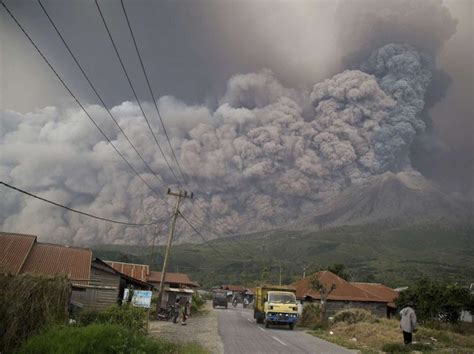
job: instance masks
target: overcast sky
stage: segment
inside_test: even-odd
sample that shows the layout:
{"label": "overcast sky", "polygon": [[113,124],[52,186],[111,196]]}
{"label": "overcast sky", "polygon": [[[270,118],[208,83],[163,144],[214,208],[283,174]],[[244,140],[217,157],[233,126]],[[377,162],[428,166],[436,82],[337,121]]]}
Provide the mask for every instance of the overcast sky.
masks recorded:
{"label": "overcast sky", "polygon": [[[285,96],[294,89],[307,97],[315,85],[347,69],[346,56],[370,39],[373,19],[355,16],[373,10],[385,21],[389,41],[377,43],[382,46],[400,37],[408,34],[399,29],[407,24],[407,31],[413,31],[413,45],[420,44],[420,50],[431,49],[432,42],[437,46],[430,54],[436,56],[437,68],[445,71],[451,80],[444,97],[435,104],[429,112],[433,120],[432,140],[428,143],[439,147],[412,156],[413,167],[449,190],[473,195],[474,144],[473,81],[474,69],[473,0],[389,0],[392,12],[385,18],[384,1],[366,0],[297,0],[293,1],[247,0],[186,0],[178,1],[124,0],[156,97],[173,96],[181,101],[162,101],[163,105],[176,113],[176,119],[188,119],[190,127],[219,115],[213,112],[246,85],[259,85],[263,79],[264,99],[277,93]],[[26,121],[32,117],[28,112],[37,112],[47,106],[67,108],[76,107],[71,98],[4,9],[0,8],[0,138],[4,124],[14,111],[24,115]],[[93,0],[43,0],[44,5],[109,107],[114,107],[125,115],[134,111],[124,101],[133,101],[132,93],[125,79]],[[32,0],[4,0],[7,5],[81,101],[87,104],[98,103],[37,2]],[[141,99],[150,102],[149,96],[119,0],[101,0],[100,5],[122,57]],[[238,89],[227,86],[232,76],[260,72],[257,76],[240,76],[232,82]],[[434,13],[423,17],[417,11],[425,8]],[[41,111],[40,115],[56,115],[58,111]],[[176,138],[184,139],[183,127]],[[306,103],[294,98],[304,109]],[[413,18],[410,5],[418,15]],[[357,34],[365,34],[367,38],[357,38]],[[7,168],[11,160],[5,159]],[[123,118],[125,123],[133,118]]]}
{"label": "overcast sky", "polygon": [[[344,50],[337,46],[338,23],[335,14],[336,1],[214,1],[140,1],[125,1],[150,77],[158,95],[173,95],[189,103],[206,102],[213,104],[223,91],[227,79],[236,74],[256,71],[265,67],[271,69],[282,82],[291,86],[309,86],[320,79],[328,77],[339,69],[339,55]],[[67,6],[61,1],[44,0],[45,6],[104,97],[106,102],[112,106],[132,97],[121,71],[93,1],[68,1]],[[1,85],[0,96],[2,108],[26,112],[49,105],[61,105],[70,98],[3,9],[0,14],[1,62]],[[440,136],[450,144],[471,145],[472,121],[472,107],[470,103],[473,87],[472,60],[464,60],[473,57],[473,2],[469,0],[445,0],[444,2],[459,21],[456,34],[448,41],[440,54],[440,64],[453,77],[454,81],[445,100],[437,106],[433,113]],[[80,97],[92,103],[96,100],[81,79],[80,75],[36,1],[28,0],[5,1]],[[140,96],[149,101],[119,1],[101,1],[101,6],[131,75],[136,81]],[[449,120],[440,118],[446,114],[455,115]]]}

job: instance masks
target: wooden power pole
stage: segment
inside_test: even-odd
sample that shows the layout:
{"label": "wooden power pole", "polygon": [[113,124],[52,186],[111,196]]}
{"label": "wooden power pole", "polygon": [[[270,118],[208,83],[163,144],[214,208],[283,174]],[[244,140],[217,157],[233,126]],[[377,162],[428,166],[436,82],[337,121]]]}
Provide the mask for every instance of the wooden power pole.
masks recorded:
{"label": "wooden power pole", "polygon": [[172,192],[169,188],[167,194],[177,197],[176,203],[173,216],[171,222],[165,255],[164,258],[160,282],[158,297],[158,310],[161,306],[161,303],[163,295],[164,285],[165,278],[168,261],[176,224],[176,221],[179,214],[179,208],[182,200],[186,198],[193,199],[193,193],[189,194],[185,191],[180,190],[177,192]]}

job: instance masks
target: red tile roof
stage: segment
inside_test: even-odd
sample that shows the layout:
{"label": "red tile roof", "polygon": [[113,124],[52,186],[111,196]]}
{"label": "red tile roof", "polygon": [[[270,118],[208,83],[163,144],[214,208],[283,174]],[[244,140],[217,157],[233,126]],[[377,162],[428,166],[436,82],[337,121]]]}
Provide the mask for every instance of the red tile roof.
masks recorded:
{"label": "red tile roof", "polygon": [[[192,281],[187,274],[181,273],[171,273],[167,272],[165,275],[165,283],[174,283],[191,286],[192,287],[199,287],[198,283]],[[148,278],[147,277],[148,282],[155,283],[160,283],[161,279],[161,272],[154,271],[150,271]]]}
{"label": "red tile roof", "polygon": [[36,236],[32,235],[26,235],[0,232],[0,272],[7,272],[15,274],[19,273],[32,247],[36,240]]}
{"label": "red tile roof", "polygon": [[356,282],[350,283],[359,288],[380,298],[387,302],[390,307],[396,308],[394,301],[399,297],[399,293],[392,289],[382,284],[378,283],[370,283]]}
{"label": "red tile roof", "polygon": [[[341,278],[329,271],[322,271],[315,274],[326,288],[330,288],[333,283],[337,287],[328,295],[328,300],[352,301],[373,302],[388,302],[373,293],[365,290]],[[296,294],[297,298],[302,299],[308,296],[317,299],[321,299],[319,292],[311,289],[311,277],[306,277],[290,285],[296,288]]]}
{"label": "red tile roof", "polygon": [[148,265],[140,264],[135,264],[122,262],[108,261],[104,261],[109,265],[120,272],[138,280],[146,282],[150,272]]}
{"label": "red tile roof", "polygon": [[36,242],[33,246],[21,270],[21,273],[29,273],[49,275],[52,276],[61,274],[65,274],[74,283],[88,283],[90,276],[92,253],[91,249],[64,246],[54,244],[40,243]]}

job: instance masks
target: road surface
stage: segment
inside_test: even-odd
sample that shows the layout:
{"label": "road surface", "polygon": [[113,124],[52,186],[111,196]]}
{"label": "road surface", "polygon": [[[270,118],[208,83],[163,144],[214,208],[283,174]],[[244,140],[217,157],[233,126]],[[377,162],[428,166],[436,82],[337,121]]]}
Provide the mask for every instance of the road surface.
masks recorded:
{"label": "road surface", "polygon": [[217,312],[219,334],[223,342],[225,354],[264,353],[296,353],[341,354],[355,353],[349,350],[318,338],[306,333],[301,330],[289,330],[288,326],[272,326],[268,329],[262,324],[257,324],[253,318],[253,310],[243,309],[240,304],[237,308],[222,309],[218,308],[214,310]]}

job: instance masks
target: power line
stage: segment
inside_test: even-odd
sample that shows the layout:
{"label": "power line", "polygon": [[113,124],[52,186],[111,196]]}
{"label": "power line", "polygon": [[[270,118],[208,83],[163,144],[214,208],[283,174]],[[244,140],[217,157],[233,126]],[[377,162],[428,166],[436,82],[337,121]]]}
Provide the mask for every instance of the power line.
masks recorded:
{"label": "power line", "polygon": [[221,257],[226,260],[230,260],[228,259],[230,258],[225,256],[219,251],[211,244],[209,242],[195,226],[181,213],[183,212],[179,212],[179,214],[183,219],[192,229],[203,241],[207,246],[214,250],[215,253]]}
{"label": "power line", "polygon": [[91,81],[83,68],[72,51],[64,38],[56,25],[45,8],[40,0],[37,0],[39,4],[52,26],[55,30],[58,35],[81,72],[88,83],[110,117],[131,146],[147,168],[162,184],[164,182],[149,165],[144,159],[140,153],[122,128],[114,117],[95,87]]}
{"label": "power line", "polygon": [[106,218],[98,216],[71,208],[61,204],[41,197],[14,186],[6,183],[0,180],[0,184],[4,185],[4,186],[24,194],[42,201],[53,205],[67,210],[76,213],[89,217],[96,219],[113,223],[118,224],[137,227],[138,226],[149,226],[154,225],[161,224],[161,222],[144,223],[136,223],[124,222]]}
{"label": "power line", "polygon": [[187,184],[186,178],[184,174],[177,158],[174,150],[172,146],[163,120],[158,107],[156,98],[148,77],[141,55],[132,28],[123,0],[121,0],[121,4],[130,33],[134,44],[145,79],[151,96],[153,100],[154,106],[160,121],[169,146],[173,157],[180,172],[182,178],[185,184]]}
{"label": "power line", "polygon": [[94,0],[101,18],[108,35],[113,47],[121,66],[123,72],[127,80],[138,105],[143,116],[158,148],[166,163],[171,172],[179,185],[179,180],[177,176],[168,161],[160,144],[159,143],[157,138],[151,126],[137,94],[130,78],[120,55],[118,49],[112,36],[104,16],[99,5],[98,0]]}
{"label": "power line", "polygon": [[152,192],[159,196],[159,193],[154,190],[150,185],[138,172],[118,149],[108,137],[105,133],[100,127],[97,123],[87,111],[83,105],[79,100],[74,94],[49,61],[33,40],[6,5],[3,1],[0,2],[10,16],[27,38],[45,62],[53,72],[57,78],[64,87],[73,98],[86,115],[91,121],[94,125],[113,148],[115,151],[124,161]]}

